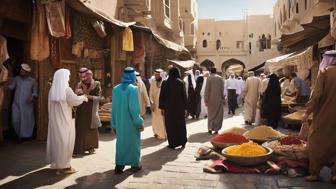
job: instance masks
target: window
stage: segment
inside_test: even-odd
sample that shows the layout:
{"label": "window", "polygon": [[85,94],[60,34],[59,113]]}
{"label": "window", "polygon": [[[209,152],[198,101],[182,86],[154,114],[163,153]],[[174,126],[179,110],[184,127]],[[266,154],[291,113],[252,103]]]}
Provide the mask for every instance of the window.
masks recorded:
{"label": "window", "polygon": [[307,0],[304,1],[305,9],[306,11],[307,8]]}
{"label": "window", "polygon": [[170,0],[164,0],[164,13],[167,18],[170,18]]}
{"label": "window", "polygon": [[202,31],[202,35],[205,35],[204,31],[203,33]]}
{"label": "window", "polygon": [[236,48],[239,49],[243,49],[244,43],[243,41],[236,41]]}
{"label": "window", "polygon": [[288,0],[288,18],[292,17],[291,16],[290,12],[291,13],[292,4],[291,0]]}
{"label": "window", "polygon": [[251,54],[251,46],[252,46],[251,42],[249,42],[249,54]]}
{"label": "window", "polygon": [[210,36],[210,32],[208,32],[207,35]]}
{"label": "window", "polygon": [[296,3],[296,12],[298,15],[299,11],[299,5],[300,4]]}
{"label": "window", "polygon": [[194,29],[194,24],[193,22],[190,26],[190,31],[191,35],[194,35],[194,31],[195,27]]}
{"label": "window", "polygon": [[222,41],[218,40],[216,42],[216,50],[219,50],[221,46],[221,42]]}
{"label": "window", "polygon": [[219,36],[221,36],[221,32],[219,32]]}
{"label": "window", "polygon": [[179,21],[179,27],[180,31],[184,31],[184,23],[182,18],[180,18]]}
{"label": "window", "polygon": [[204,49],[205,48],[207,47],[207,40],[203,40],[203,45],[202,43]]}

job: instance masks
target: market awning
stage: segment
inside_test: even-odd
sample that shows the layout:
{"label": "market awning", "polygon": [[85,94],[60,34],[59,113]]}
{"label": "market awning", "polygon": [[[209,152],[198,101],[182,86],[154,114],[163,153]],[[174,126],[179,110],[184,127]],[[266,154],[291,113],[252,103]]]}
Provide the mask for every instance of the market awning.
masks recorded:
{"label": "market awning", "polygon": [[173,63],[177,65],[186,69],[191,68],[195,65],[196,62],[193,60],[182,61],[180,60],[169,60],[168,58],[168,61]]}
{"label": "market awning", "polygon": [[145,26],[136,25],[132,25],[131,28],[140,30],[148,32],[152,34],[158,43],[172,50],[180,52],[185,51],[185,52],[189,52],[189,50],[185,47],[174,42],[170,41],[166,39],[165,39],[158,34],[153,31],[149,28]]}
{"label": "market awning", "polygon": [[283,35],[281,37],[281,43],[283,47],[287,49],[287,52],[292,52],[300,50],[316,44],[330,32],[330,18],[329,14],[324,16],[314,17],[311,23],[306,24],[302,25],[304,29],[304,30],[293,34]]}
{"label": "market awning", "polygon": [[120,27],[127,27],[135,24],[137,22],[123,22],[119,20],[112,18],[105,12],[102,10],[101,10],[94,6],[94,4],[91,4],[90,1],[72,0],[66,0],[66,3],[77,11],[85,13],[96,17],[97,16],[101,18],[103,20],[107,22],[111,23]]}
{"label": "market awning", "polygon": [[264,67],[265,66],[265,62],[261,63],[261,64],[254,67],[248,70],[249,71],[255,71],[260,69]]}
{"label": "market awning", "polygon": [[296,65],[299,69],[310,69],[313,64],[312,51],[312,47],[309,47],[303,50],[287,54],[270,59],[265,62],[265,70],[272,72],[279,70],[287,66],[292,66]]}

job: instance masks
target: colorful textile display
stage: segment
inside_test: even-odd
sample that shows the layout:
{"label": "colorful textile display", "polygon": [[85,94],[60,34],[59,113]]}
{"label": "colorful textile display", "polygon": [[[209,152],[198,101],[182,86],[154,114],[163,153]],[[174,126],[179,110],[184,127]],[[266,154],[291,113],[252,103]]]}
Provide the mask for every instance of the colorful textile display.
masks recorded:
{"label": "colorful textile display", "polygon": [[65,1],[63,0],[62,1],[58,1],[46,4],[45,6],[47,21],[50,35],[54,36],[55,37],[62,37],[66,35],[65,18]]}

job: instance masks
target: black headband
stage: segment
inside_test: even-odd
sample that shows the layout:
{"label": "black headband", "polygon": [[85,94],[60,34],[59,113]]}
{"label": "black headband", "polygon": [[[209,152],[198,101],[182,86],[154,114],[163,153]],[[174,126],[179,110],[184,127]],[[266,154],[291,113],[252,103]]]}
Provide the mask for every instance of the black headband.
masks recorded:
{"label": "black headband", "polygon": [[122,72],[127,73],[134,73],[136,71],[134,70],[125,70]]}

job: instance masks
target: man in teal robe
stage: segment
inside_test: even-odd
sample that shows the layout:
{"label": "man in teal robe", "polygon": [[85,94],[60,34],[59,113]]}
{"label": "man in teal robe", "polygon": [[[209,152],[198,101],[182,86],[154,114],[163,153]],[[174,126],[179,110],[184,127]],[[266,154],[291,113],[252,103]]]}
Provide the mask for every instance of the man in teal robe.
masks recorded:
{"label": "man in teal robe", "polygon": [[138,95],[138,90],[135,85],[136,77],[134,69],[128,66],[123,73],[122,82],[113,89],[112,94],[113,94],[112,99],[111,128],[115,131],[116,135],[116,162],[115,173],[120,175],[123,171],[125,165],[130,165],[132,170],[136,171],[141,169],[140,158],[140,151],[141,147],[140,140],[140,132],[143,131],[143,120],[140,114],[140,107]]}

